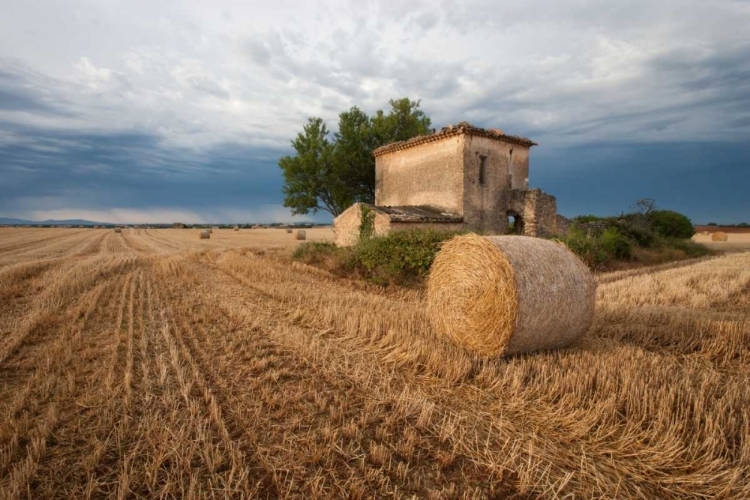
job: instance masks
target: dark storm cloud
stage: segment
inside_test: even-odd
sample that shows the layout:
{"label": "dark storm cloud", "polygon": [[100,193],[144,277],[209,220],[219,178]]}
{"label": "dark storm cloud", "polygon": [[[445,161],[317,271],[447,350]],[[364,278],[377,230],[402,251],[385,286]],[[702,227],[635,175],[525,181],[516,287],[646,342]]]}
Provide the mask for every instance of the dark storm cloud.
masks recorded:
{"label": "dark storm cloud", "polygon": [[530,178],[532,184],[557,195],[559,212],[566,215],[605,214],[615,215],[628,210],[635,201],[641,198],[654,198],[659,208],[681,211],[700,224],[714,221],[731,223],[750,222],[750,197],[746,187],[750,185],[750,143],[714,142],[685,142],[681,143],[641,144],[616,143],[583,145],[570,147],[535,147],[532,154],[534,168]]}
{"label": "dark storm cloud", "polygon": [[29,74],[8,60],[0,59],[0,110],[15,111],[22,111],[32,113],[41,113],[62,116],[73,116],[72,112],[63,108],[60,101],[57,101],[45,91],[44,87],[38,83],[47,79],[39,75]]}
{"label": "dark storm cloud", "polygon": [[[162,147],[156,137],[148,134],[86,135],[34,130],[34,141],[0,144],[0,210],[10,211],[22,200],[70,196],[72,204],[82,207],[103,207],[136,208],[152,206],[186,206],[201,208],[219,203],[224,206],[272,205],[281,203],[281,184],[275,161],[282,153],[275,150],[242,147],[238,145],[226,144],[198,154]],[[39,152],[39,145],[56,148],[54,154]],[[17,130],[18,135],[27,135],[27,130]]]}
{"label": "dark storm cloud", "polygon": [[[750,210],[738,187],[747,181],[750,135],[750,44],[741,32],[750,18],[748,3],[720,1],[715,3],[633,0],[607,4],[586,1],[567,3],[539,0],[505,4],[484,0],[345,3],[253,6],[215,0],[210,7],[197,3],[187,8],[153,3],[153,22],[124,8],[114,24],[107,7],[93,2],[86,7],[101,24],[81,26],[63,10],[53,24],[19,7],[20,18],[46,32],[43,51],[24,27],[0,13],[0,212],[29,211],[35,204],[44,208],[175,207],[215,210],[225,207],[281,206],[282,198],[278,157],[288,152],[288,139],[300,130],[307,116],[321,115],[335,131],[337,114],[355,104],[369,113],[388,107],[388,98],[418,98],[436,127],[464,120],[532,138],[541,144],[531,154],[531,182],[558,196],[562,213],[616,213],[638,198],[650,195],[671,208],[683,208],[696,219],[740,216]],[[79,26],[64,32],[56,26]]]}

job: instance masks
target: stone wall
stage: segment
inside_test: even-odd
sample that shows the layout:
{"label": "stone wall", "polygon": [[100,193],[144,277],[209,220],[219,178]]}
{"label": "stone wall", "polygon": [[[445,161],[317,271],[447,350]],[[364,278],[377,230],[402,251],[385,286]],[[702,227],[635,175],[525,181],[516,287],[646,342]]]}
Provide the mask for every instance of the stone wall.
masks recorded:
{"label": "stone wall", "polygon": [[384,154],[376,157],[376,183],[375,206],[432,206],[456,215],[463,215],[463,155],[465,136],[460,135],[445,138],[399,151]]}
{"label": "stone wall", "polygon": [[571,220],[563,216],[558,214],[556,218],[556,230],[557,234],[562,234],[566,233],[570,226],[572,222]]}
{"label": "stone wall", "polygon": [[[485,137],[467,136],[464,154],[464,195],[463,216],[468,227],[472,230],[492,234],[504,234],[507,229],[507,216],[510,193],[514,186],[525,189],[528,176],[528,147],[502,142]],[[485,158],[486,172],[484,185],[480,183],[480,168],[483,156]]]}
{"label": "stone wall", "polygon": [[[340,246],[350,246],[354,245],[358,242],[360,234],[362,207],[361,203],[356,203],[350,207],[334,219],[334,242]],[[391,227],[390,218],[385,214],[374,211],[375,216],[374,223],[374,235],[385,235],[390,231]]]}
{"label": "stone wall", "polygon": [[556,224],[557,220],[556,197],[547,194],[537,188],[525,192],[525,203],[524,212],[522,216],[525,224],[525,234],[528,236],[545,236],[557,234]]}

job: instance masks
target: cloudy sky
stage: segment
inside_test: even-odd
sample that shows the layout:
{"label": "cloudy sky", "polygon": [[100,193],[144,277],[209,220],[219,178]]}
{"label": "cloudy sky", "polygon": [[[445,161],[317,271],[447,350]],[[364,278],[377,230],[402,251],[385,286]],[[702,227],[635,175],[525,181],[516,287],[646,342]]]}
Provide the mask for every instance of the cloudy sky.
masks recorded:
{"label": "cloudy sky", "polygon": [[290,152],[289,142],[309,116],[322,116],[334,129],[338,113],[356,104],[368,113],[386,107],[390,98],[418,98],[436,128],[463,120],[531,138],[541,145],[532,150],[530,183],[556,196],[563,215],[620,213],[640,197],[655,197],[659,206],[684,211],[697,222],[750,222],[750,0],[499,1],[495,0],[380,2],[276,1],[6,0],[0,3],[0,216],[37,219],[77,217],[115,222],[291,220],[284,206],[277,158]]}

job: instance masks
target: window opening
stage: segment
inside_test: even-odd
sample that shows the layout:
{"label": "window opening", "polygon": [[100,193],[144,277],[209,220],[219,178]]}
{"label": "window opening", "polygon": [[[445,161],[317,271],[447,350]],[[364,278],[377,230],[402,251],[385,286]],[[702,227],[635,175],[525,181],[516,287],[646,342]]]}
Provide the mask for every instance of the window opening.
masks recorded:
{"label": "window opening", "polygon": [[480,156],[479,177],[479,185],[486,185],[487,174],[486,170],[487,166],[487,156]]}

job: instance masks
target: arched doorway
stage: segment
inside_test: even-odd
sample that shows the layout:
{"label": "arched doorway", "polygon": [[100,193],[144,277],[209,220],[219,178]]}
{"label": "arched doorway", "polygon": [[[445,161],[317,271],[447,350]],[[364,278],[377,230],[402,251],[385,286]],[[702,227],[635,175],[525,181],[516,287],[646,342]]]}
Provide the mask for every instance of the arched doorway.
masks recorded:
{"label": "arched doorway", "polygon": [[507,230],[507,234],[524,235],[524,221],[521,215],[510,210],[507,214],[508,219]]}

